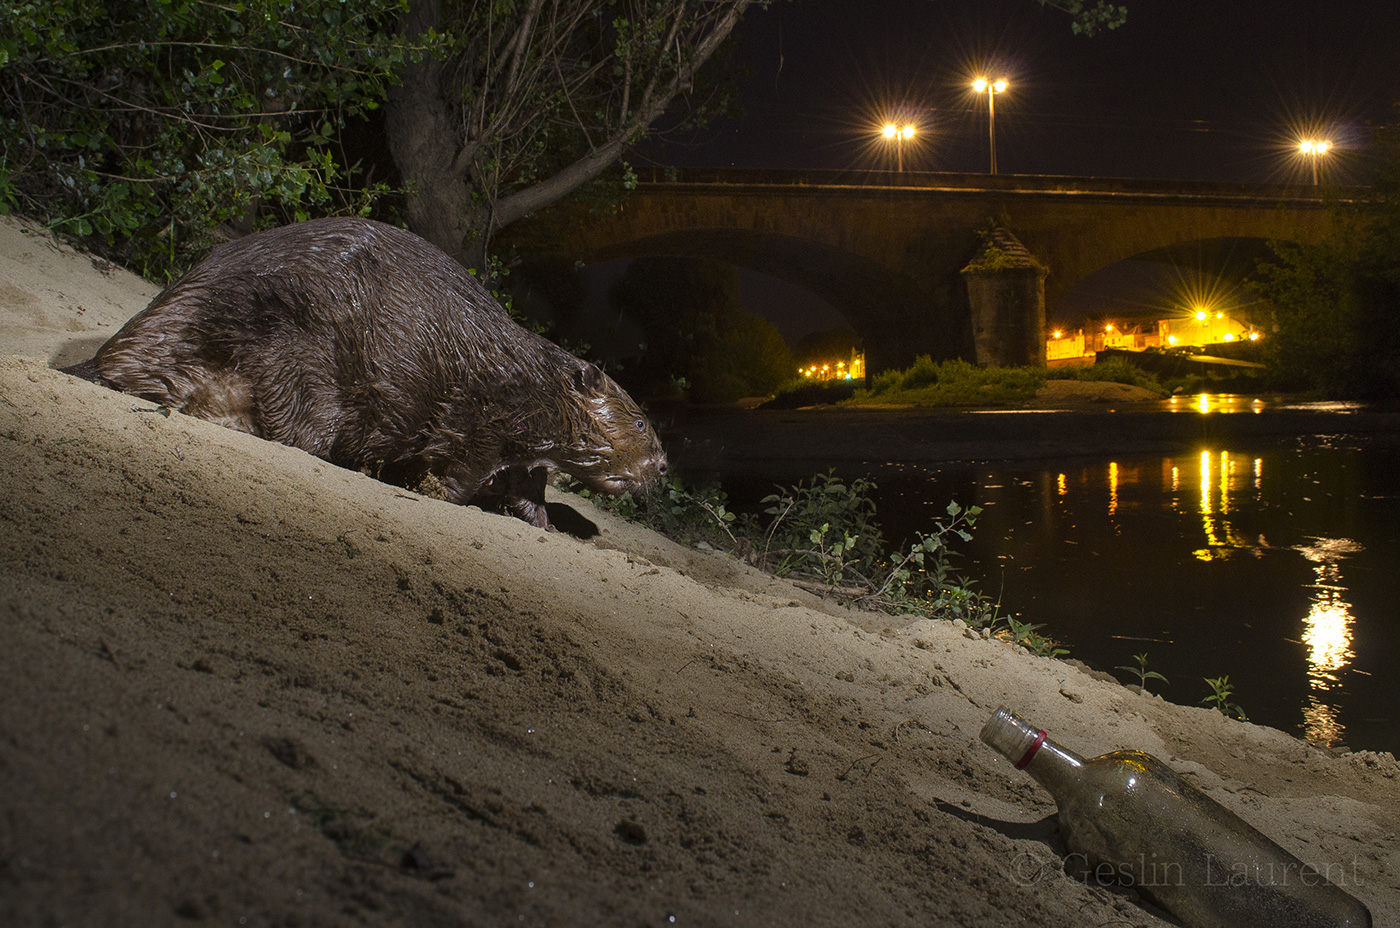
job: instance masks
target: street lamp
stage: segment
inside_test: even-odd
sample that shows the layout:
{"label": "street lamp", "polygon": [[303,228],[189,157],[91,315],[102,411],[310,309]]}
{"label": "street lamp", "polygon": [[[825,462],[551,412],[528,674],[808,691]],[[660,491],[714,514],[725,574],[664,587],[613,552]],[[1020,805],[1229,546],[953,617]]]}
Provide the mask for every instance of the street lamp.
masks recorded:
{"label": "street lamp", "polygon": [[993,81],[978,77],[972,84],[973,89],[978,93],[986,92],[988,96],[989,108],[989,138],[990,160],[990,173],[994,175],[997,173],[994,124],[994,95],[1003,92],[1007,89],[1008,83],[1004,78]]}
{"label": "street lamp", "polygon": [[900,126],[893,123],[886,123],[881,132],[886,139],[894,141],[897,154],[897,170],[902,172],[903,168],[902,161],[902,151],[904,140],[913,138],[916,132],[915,126],[911,124]]}
{"label": "street lamp", "polygon": [[1314,186],[1319,185],[1319,159],[1330,151],[1333,143],[1329,140],[1317,140],[1307,139],[1300,142],[1299,149],[1304,156],[1310,157],[1313,181]]}

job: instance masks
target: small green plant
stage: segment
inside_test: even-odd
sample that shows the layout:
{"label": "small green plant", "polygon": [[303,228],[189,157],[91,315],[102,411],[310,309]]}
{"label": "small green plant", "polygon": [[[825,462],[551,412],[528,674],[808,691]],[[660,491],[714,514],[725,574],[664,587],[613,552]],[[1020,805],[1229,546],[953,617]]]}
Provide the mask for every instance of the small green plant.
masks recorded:
{"label": "small green plant", "polygon": [[833,589],[839,588],[845,578],[850,556],[859,538],[844,532],[839,539],[832,540],[832,532],[828,523],[810,531],[809,540],[816,548],[816,567],[825,583]]}
{"label": "small green plant", "polygon": [[1144,693],[1148,692],[1147,685],[1147,679],[1154,679],[1160,680],[1165,684],[1170,685],[1168,679],[1159,672],[1147,669],[1147,654],[1145,652],[1133,655],[1137,666],[1133,667],[1119,665],[1115,669],[1123,670],[1138,676],[1140,688]]}
{"label": "small green plant", "polygon": [[1201,702],[1210,704],[1224,715],[1242,720],[1248,720],[1244,710],[1237,704],[1229,700],[1235,690],[1229,682],[1228,674],[1217,678],[1204,678],[1206,683],[1211,687],[1212,693],[1203,698]]}
{"label": "small green plant", "polygon": [[934,532],[927,534],[919,533],[916,540],[890,569],[874,598],[888,610],[908,610],[939,618],[960,619],[973,629],[994,628],[999,622],[1000,602],[974,590],[974,583],[962,578],[949,562],[956,553],[949,545],[950,535],[964,542],[972,541],[971,531],[981,510],[978,506],[963,507],[951,500],[946,509],[948,520],[936,522]]}
{"label": "small green plant", "polygon": [[1019,621],[1013,617],[1005,617],[1006,627],[998,636],[1024,647],[1035,655],[1057,658],[1069,654],[1068,650],[1052,639],[1042,635],[1037,631],[1042,625]]}

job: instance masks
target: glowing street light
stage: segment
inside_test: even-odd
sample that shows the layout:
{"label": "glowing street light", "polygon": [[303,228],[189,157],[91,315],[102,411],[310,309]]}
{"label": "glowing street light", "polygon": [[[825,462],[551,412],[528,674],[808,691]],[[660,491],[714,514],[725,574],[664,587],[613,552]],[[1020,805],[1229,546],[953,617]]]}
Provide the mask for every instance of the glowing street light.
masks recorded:
{"label": "glowing street light", "polygon": [[976,93],[987,92],[989,105],[989,138],[990,160],[990,174],[997,174],[994,125],[994,100],[995,94],[1003,92],[1008,88],[1008,82],[1004,79],[998,79],[992,82],[980,77],[973,82],[972,87]]}
{"label": "glowing street light", "polygon": [[893,123],[886,123],[882,130],[882,135],[888,140],[892,140],[896,146],[897,160],[897,170],[902,172],[903,168],[902,161],[902,152],[904,141],[913,138],[916,133],[916,127],[911,124],[900,126]]}
{"label": "glowing street light", "polygon": [[1319,140],[1307,139],[1300,142],[1299,149],[1300,153],[1309,158],[1311,163],[1313,182],[1315,186],[1319,184],[1319,159],[1331,150],[1333,143],[1329,140]]}

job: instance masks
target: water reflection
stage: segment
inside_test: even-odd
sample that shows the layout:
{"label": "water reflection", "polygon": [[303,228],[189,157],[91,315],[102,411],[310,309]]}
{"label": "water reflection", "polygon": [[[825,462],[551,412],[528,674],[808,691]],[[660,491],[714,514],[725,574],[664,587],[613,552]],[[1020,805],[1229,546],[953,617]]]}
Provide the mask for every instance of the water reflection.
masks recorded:
{"label": "water reflection", "polygon": [[[1168,508],[1199,522],[1199,537],[1205,543],[1191,552],[1196,561],[1223,561],[1242,551],[1261,559],[1271,548],[1264,534],[1236,528],[1236,517],[1258,529],[1258,513],[1265,500],[1265,468],[1263,456],[1208,450],[1188,458],[1162,458],[1159,487]],[[1307,647],[1307,691],[1301,711],[1303,735],[1312,743],[1330,746],[1342,745],[1346,729],[1340,718],[1341,672],[1354,662],[1352,608],[1342,581],[1340,561],[1365,549],[1352,539],[1310,536],[1309,543],[1272,550],[1296,551],[1313,564],[1313,582],[1309,584],[1309,609],[1300,641]],[[1111,523],[1121,516],[1124,506],[1140,507],[1146,503],[1140,490],[1152,491],[1152,462],[1108,461],[1097,479],[1087,470],[1075,481],[1076,488],[1091,489],[1097,482],[1107,492],[1106,513]],[[1062,499],[1070,493],[1069,475],[1060,471],[1055,478],[1055,495]],[[988,483],[983,490],[1001,487]]]}
{"label": "water reflection", "polygon": [[[1227,557],[1234,551],[1244,549],[1258,556],[1266,543],[1262,537],[1252,538],[1235,530],[1229,517],[1232,511],[1232,495],[1238,491],[1248,502],[1258,502],[1262,492],[1263,460],[1255,456],[1248,468],[1249,479],[1244,479],[1240,459],[1225,451],[1217,453],[1202,451],[1198,460],[1200,494],[1197,509],[1202,521],[1206,547],[1197,549],[1193,553],[1198,560],[1209,561]],[[1173,459],[1167,459],[1174,493],[1180,485],[1180,470]]]}
{"label": "water reflection", "polygon": [[[1234,549],[1246,549],[1257,555],[1266,544],[1262,536],[1255,538],[1235,531],[1229,518],[1238,496],[1256,504],[1262,496],[1263,461],[1262,457],[1242,458],[1226,452],[1202,451],[1195,463],[1199,492],[1191,498],[1189,505],[1201,518],[1206,546],[1193,552],[1198,559],[1207,561],[1228,556]],[[1124,487],[1145,485],[1143,464],[1109,461],[1104,472],[1104,486],[1107,491],[1107,515],[1111,518],[1119,514]],[[1171,499],[1167,508],[1183,512],[1187,511],[1187,500],[1182,497],[1183,465],[1179,459],[1169,457],[1162,460],[1161,484]],[[1055,477],[1056,495],[1063,498],[1069,494],[1069,477],[1060,471]],[[1076,483],[1086,488],[1097,482],[1085,472]],[[983,484],[982,491],[1001,487]]]}
{"label": "water reflection", "polygon": [[1361,545],[1347,538],[1312,538],[1312,544],[1295,546],[1296,550],[1315,565],[1310,610],[1304,621],[1303,641],[1308,647],[1308,678],[1311,691],[1303,710],[1304,726],[1307,739],[1314,743],[1332,746],[1342,743],[1345,727],[1339,720],[1337,707],[1324,700],[1324,695],[1340,686],[1339,672],[1355,659],[1352,643],[1352,607],[1345,597],[1347,590],[1341,581],[1340,560],[1363,549]]}
{"label": "water reflection", "polygon": [[1247,397],[1231,394],[1213,394],[1203,393],[1196,396],[1174,396],[1166,401],[1166,407],[1169,411],[1199,413],[1262,413],[1266,407],[1265,401],[1255,397]]}

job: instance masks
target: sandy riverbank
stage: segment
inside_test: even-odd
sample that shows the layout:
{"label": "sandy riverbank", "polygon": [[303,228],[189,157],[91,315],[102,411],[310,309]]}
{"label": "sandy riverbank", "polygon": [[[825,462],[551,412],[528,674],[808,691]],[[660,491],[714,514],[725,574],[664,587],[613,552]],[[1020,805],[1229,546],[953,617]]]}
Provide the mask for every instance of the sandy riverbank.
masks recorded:
{"label": "sandy riverbank", "polygon": [[155,288],[0,220],[0,696],[0,922],[9,925],[613,925],[967,925],[1161,925],[1131,894],[1087,886],[1060,873],[1047,796],[976,740],[997,705],[1009,704],[1081,754],[1132,746],[1153,752],[1305,860],[1342,875],[1383,925],[1400,923],[1400,768],[1389,754],[1330,755],[1279,732],[1150,697],[952,625],[845,612],[721,555],[690,550],[562,497],[600,530],[587,541],[406,493],[277,445],[174,414],[50,370],[86,355],[150,298]]}

